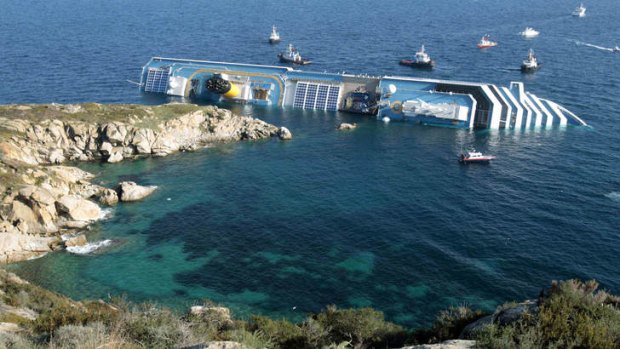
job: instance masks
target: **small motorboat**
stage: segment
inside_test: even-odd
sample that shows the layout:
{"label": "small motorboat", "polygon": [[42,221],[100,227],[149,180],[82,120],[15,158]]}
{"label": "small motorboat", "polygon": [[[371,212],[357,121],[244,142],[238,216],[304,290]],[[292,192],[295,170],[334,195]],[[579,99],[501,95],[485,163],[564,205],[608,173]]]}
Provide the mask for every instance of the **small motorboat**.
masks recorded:
{"label": "small motorboat", "polygon": [[427,69],[431,69],[435,66],[435,61],[431,59],[427,52],[426,54],[424,45],[422,45],[420,50],[416,53],[413,60],[404,59],[399,62],[399,64],[418,68]]}
{"label": "small motorboat", "polygon": [[580,4],[572,13],[572,16],[579,17],[585,17],[586,13],[586,8],[582,5],[584,4]]}
{"label": "small motorboat", "polygon": [[488,163],[492,160],[496,158],[495,156],[485,155],[484,155],[480,152],[478,152],[474,149],[471,150],[461,154],[459,157],[459,162],[464,164],[473,163]]}
{"label": "small motorboat", "polygon": [[540,33],[534,29],[530,27],[526,27],[524,31],[519,34],[526,38],[532,38],[537,37]]}
{"label": "small motorboat", "polygon": [[288,44],[288,49],[286,53],[280,53],[279,52],[278,57],[281,63],[288,63],[302,65],[306,65],[311,63],[311,61],[310,60],[306,60],[302,58],[299,52],[296,48],[294,48],[292,44]]}
{"label": "small motorboat", "polygon": [[481,39],[477,45],[477,47],[481,49],[488,48],[492,47],[497,46],[497,42],[492,41],[490,40],[490,36],[487,34],[485,34]]}
{"label": "small motorboat", "polygon": [[278,32],[277,31],[276,26],[272,26],[272,31],[269,37],[269,43],[272,44],[276,44],[280,42],[281,40]]}
{"label": "small motorboat", "polygon": [[620,48],[619,46],[615,46],[612,50],[614,52],[620,52]]}
{"label": "small motorboat", "polygon": [[538,62],[536,57],[532,49],[530,49],[527,58],[522,62],[521,66],[521,70],[523,73],[527,73],[534,72],[540,68],[541,64],[539,63]]}

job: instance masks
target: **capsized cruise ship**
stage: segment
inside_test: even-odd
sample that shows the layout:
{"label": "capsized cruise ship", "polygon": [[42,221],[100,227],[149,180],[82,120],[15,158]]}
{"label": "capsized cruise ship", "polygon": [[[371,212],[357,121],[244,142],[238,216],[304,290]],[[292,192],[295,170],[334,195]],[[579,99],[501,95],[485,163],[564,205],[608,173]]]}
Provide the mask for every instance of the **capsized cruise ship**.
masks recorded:
{"label": "capsized cruise ship", "polygon": [[513,129],[575,125],[587,125],[578,116],[556,103],[527,92],[522,82],[512,82],[508,88],[491,84],[392,76],[375,76],[311,72],[285,67],[154,57],[143,67],[140,85],[145,93],[157,93],[215,103],[224,101],[290,108],[336,111],[373,115],[380,119],[387,117],[392,120],[408,120],[428,125],[483,129]]}

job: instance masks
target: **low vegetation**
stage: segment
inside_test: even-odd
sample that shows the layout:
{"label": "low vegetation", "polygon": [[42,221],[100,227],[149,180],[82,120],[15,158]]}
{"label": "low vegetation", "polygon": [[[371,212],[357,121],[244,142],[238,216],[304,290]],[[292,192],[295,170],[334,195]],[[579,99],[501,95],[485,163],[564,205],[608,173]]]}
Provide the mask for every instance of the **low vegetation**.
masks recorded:
{"label": "low vegetation", "polygon": [[[245,348],[293,348],[297,349],[316,348],[398,348],[408,344],[433,343],[459,337],[464,327],[486,315],[466,307],[453,307],[439,313],[433,325],[428,329],[409,331],[386,320],[381,312],[370,308],[352,309],[340,309],[332,305],[317,314],[311,314],[300,324],[256,315],[244,321],[231,318],[227,309],[206,303],[200,311],[183,315],[153,304],[133,304],[123,299],[113,299],[108,302],[99,301],[77,302],[20,280],[13,275],[0,270],[0,322],[17,325],[18,330],[0,331],[0,348],[200,348],[206,343],[216,341],[231,341],[239,343]],[[473,335],[479,348],[620,348],[620,298],[599,290],[596,281],[583,282],[570,280],[555,283],[539,297],[535,312],[526,314],[511,323],[490,322]],[[508,304],[497,311],[511,308],[515,304]]]}
{"label": "low vegetation", "polygon": [[513,323],[502,326],[494,324],[485,327],[477,337],[480,347],[485,348],[596,348],[605,349],[620,348],[620,298],[598,289],[598,283],[594,281],[582,282],[578,280],[570,280],[561,282],[554,282],[550,288],[539,297],[538,312],[529,316],[525,316]]}

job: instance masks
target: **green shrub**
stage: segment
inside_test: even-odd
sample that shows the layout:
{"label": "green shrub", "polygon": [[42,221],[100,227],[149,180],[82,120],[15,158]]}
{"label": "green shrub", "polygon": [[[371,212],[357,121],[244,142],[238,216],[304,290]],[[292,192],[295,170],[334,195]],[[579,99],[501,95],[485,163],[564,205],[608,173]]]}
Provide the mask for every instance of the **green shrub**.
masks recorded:
{"label": "green shrub", "polygon": [[124,313],[117,325],[120,329],[123,337],[145,348],[169,348],[178,346],[188,340],[189,334],[189,330],[186,324],[182,322],[178,315],[167,309],[162,309],[150,304],[142,304]]}
{"label": "green shrub", "polygon": [[538,314],[533,314],[532,319],[522,321],[504,326],[494,325],[489,326],[476,336],[480,346],[484,348],[518,348],[533,347],[556,348],[590,348],[611,349],[620,347],[620,310],[618,306],[618,298],[610,295],[603,291],[598,291],[598,284],[594,281],[582,282],[578,280],[570,280],[561,282],[554,282],[548,292],[541,296]]}
{"label": "green shrub", "polygon": [[195,314],[189,313],[184,319],[187,323],[194,337],[200,341],[205,342],[209,341],[220,340],[223,338],[222,334],[227,331],[245,327],[245,323],[241,321],[235,321],[227,314],[217,310],[216,309],[220,307],[211,303],[205,303],[204,306],[211,309],[207,309],[203,312],[199,314]]}
{"label": "green shrub", "polygon": [[20,334],[12,333],[6,333],[0,332],[0,348],[5,349],[3,348],[18,349],[31,349],[40,348],[37,345],[24,336]]}
{"label": "green shrub", "polygon": [[79,349],[93,349],[99,347],[108,342],[108,340],[105,326],[100,323],[95,323],[85,326],[68,325],[59,327],[50,341],[50,347],[54,348]]}
{"label": "green shrub", "polygon": [[253,316],[249,324],[249,331],[256,333],[262,333],[272,343],[275,348],[297,348],[301,349],[305,348],[309,348],[306,338],[302,329],[298,326],[285,320],[274,320],[261,316]]}
{"label": "green shrub", "polygon": [[274,345],[266,335],[260,331],[252,332],[242,329],[235,329],[237,330],[227,331],[224,335],[225,339],[228,340],[240,343],[248,348],[255,349],[269,349],[274,348]]}
{"label": "green shrub", "polygon": [[329,339],[330,343],[335,343],[350,342],[354,348],[395,347],[403,344],[407,335],[400,326],[385,321],[383,313],[371,308],[349,309],[338,309],[334,306],[328,306],[325,310],[318,314],[314,319],[322,326],[329,331]]}

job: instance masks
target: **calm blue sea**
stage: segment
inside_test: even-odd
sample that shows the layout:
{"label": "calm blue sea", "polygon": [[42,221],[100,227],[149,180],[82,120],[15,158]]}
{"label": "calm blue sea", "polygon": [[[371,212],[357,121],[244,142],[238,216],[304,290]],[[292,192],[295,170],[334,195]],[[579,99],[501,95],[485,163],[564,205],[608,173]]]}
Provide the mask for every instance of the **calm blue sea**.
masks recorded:
{"label": "calm blue sea", "polygon": [[[372,306],[384,311],[391,320],[410,326],[429,324],[437,310],[456,303],[491,309],[502,302],[533,297],[553,279],[594,278],[611,291],[620,292],[620,113],[620,55],[603,49],[620,44],[620,2],[612,0],[587,1],[588,16],[579,20],[569,15],[578,3],[566,0],[534,1],[477,0],[313,1],[170,0],[3,1],[0,12],[0,103],[166,103],[164,99],[143,96],[128,80],[138,80],[141,66],[154,55],[275,65],[277,52],[290,42],[315,63],[308,70],[401,75],[490,82],[504,85],[523,80],[530,91],[568,107],[593,127],[529,131],[475,132],[398,123],[385,124],[359,116],[334,113],[233,106],[234,111],[290,128],[296,137],[288,143],[275,140],[222,145],[197,152],[116,164],[83,164],[84,168],[97,174],[99,182],[112,186],[122,179],[160,186],[157,192],[143,202],[117,206],[110,217],[87,234],[91,241],[114,240],[112,245],[88,256],[60,252],[10,267],[32,281],[79,299],[124,294],[135,301],[150,300],[181,308],[207,298],[230,306],[238,314],[256,313],[298,319],[331,303],[344,307]],[[411,56],[422,43],[439,63],[434,72],[421,72],[397,65],[398,60]],[[458,166],[455,156],[469,144],[499,157],[491,166]],[[531,46],[545,66],[534,75],[522,76],[517,68]],[[474,46],[484,33],[490,33],[500,46],[484,52]],[[283,41],[279,47],[266,44],[272,24],[278,25]],[[525,40],[516,34],[531,25],[542,33],[537,39]],[[344,121],[360,124],[354,132],[336,132],[335,126]]]}

